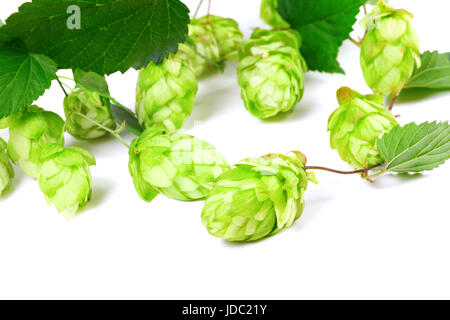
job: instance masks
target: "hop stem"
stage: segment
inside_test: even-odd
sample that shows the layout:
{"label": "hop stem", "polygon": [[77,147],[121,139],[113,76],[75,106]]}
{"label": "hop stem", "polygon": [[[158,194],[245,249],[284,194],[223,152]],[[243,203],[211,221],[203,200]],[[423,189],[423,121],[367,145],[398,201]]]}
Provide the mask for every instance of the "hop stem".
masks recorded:
{"label": "hop stem", "polygon": [[63,83],[60,81],[59,77],[56,77],[56,79],[59,85],[67,98],[68,94],[64,87]]}
{"label": "hop stem", "polygon": [[195,14],[194,12],[193,18],[196,18],[202,5],[204,1],[205,0],[200,0],[199,4],[196,9]]}
{"label": "hop stem", "polygon": [[393,111],[392,110],[397,100],[398,96],[399,95],[397,95],[393,97],[390,104],[389,109],[389,111]]}
{"label": "hop stem", "polygon": [[79,112],[74,112],[74,114],[78,115],[87,120],[93,123],[99,127],[100,128],[106,131],[112,135],[118,140],[126,147],[127,147],[129,150],[130,146],[120,135],[119,132],[120,132],[122,128],[119,128],[119,130],[113,130],[92,119],[85,115]]}
{"label": "hop stem", "polygon": [[306,165],[305,170],[319,170],[326,171],[338,174],[347,175],[357,174],[366,173],[366,174],[370,171],[374,169],[379,168],[385,166],[385,164],[378,164],[380,165],[375,165],[367,168],[353,171],[342,171],[329,168],[325,167],[317,166],[307,166]]}
{"label": "hop stem", "polygon": [[210,18],[211,4],[211,0],[208,0],[208,8],[207,13],[208,21],[208,25],[210,22]]}

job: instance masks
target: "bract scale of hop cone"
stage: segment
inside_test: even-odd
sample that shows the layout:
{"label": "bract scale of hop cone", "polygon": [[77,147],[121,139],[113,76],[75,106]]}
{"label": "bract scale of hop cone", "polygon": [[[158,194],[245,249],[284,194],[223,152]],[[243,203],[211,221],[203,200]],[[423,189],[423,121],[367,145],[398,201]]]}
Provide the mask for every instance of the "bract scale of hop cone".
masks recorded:
{"label": "bract scale of hop cone", "polygon": [[347,87],[341,87],[337,93],[337,98],[340,105],[331,115],[328,122],[328,129],[330,132],[330,139],[331,147],[337,150],[341,158],[357,169],[364,169],[384,162],[380,155],[376,145],[377,140],[382,137],[384,133],[388,132],[398,124],[391,112],[386,109],[382,106],[383,100],[383,96],[373,95],[362,95],[355,91]]}
{"label": "bract scale of hop cone", "polygon": [[[73,137],[84,140],[90,140],[100,138],[108,132],[97,125],[99,124],[112,130],[116,129],[116,124],[112,114],[110,103],[109,99],[101,96],[99,93],[82,88],[73,90],[64,100],[64,110],[66,118],[65,128]],[[95,122],[88,120],[90,119],[94,120]]]}
{"label": "bract scale of hop cone", "polygon": [[0,195],[1,195],[10,188],[12,181],[14,177],[14,170],[12,166],[8,155],[6,150],[7,146],[7,144],[1,137],[0,140]]}
{"label": "bract scale of hop cone", "polygon": [[40,154],[43,147],[48,144],[55,143],[62,145],[64,144],[64,122],[62,118],[55,113],[44,110],[36,106],[30,106],[24,111],[18,114],[12,116],[8,119],[4,119],[9,129],[10,134],[7,149],[11,160],[15,163],[28,175],[36,179],[39,177],[41,167]]}
{"label": "bract scale of hop cone", "polygon": [[67,219],[73,218],[78,212],[84,208],[91,199],[92,187],[92,179],[89,167],[96,164],[94,156],[84,149],[78,148],[66,148],[58,144],[49,144],[44,147],[41,153],[42,169],[38,181],[41,190],[49,203],[54,205],[63,216]]}
{"label": "bract scale of hop cone", "polygon": [[278,0],[262,0],[260,10],[260,15],[263,20],[268,24],[275,28],[283,29],[284,28],[288,28],[290,27],[289,23],[284,20],[281,16],[278,11]]}
{"label": "bract scale of hop cone", "polygon": [[239,53],[240,61],[238,68],[238,82],[241,88],[241,95],[247,110],[253,115],[262,119],[273,117],[279,113],[291,111],[302,98],[304,89],[304,75],[307,70],[307,65],[299,50],[301,43],[300,34],[294,30],[283,30],[281,31],[256,29],[250,39],[243,42]]}
{"label": "bract scale of hop cone", "polygon": [[159,193],[171,198],[184,201],[192,201],[204,199],[209,193],[215,181],[221,174],[229,169],[229,165],[223,156],[210,144],[186,134],[167,134],[162,127],[153,127],[144,131],[142,135],[133,141],[130,150],[129,170],[134,182],[136,190],[142,199],[149,201],[153,200]]}
{"label": "bract scale of hop cone", "polygon": [[230,18],[225,18],[217,16],[212,15],[208,15],[197,19],[193,19],[190,24],[199,25],[209,25],[216,40],[218,44],[219,48],[219,52],[220,60],[215,62],[220,62],[224,60],[237,61],[238,59],[238,52],[241,41],[242,43],[243,35],[241,31],[240,31],[238,23],[234,20]]}
{"label": "bract scale of hop cone", "polygon": [[271,154],[258,158],[250,158],[237,163],[235,167],[221,175],[207,198],[202,214],[202,221],[210,234],[228,241],[255,241],[277,233],[281,230],[289,227],[301,216],[304,206],[304,194],[308,185],[308,181],[316,181],[313,175],[306,172],[304,168],[306,161],[305,156],[299,152],[294,152],[289,155]]}
{"label": "bract scale of hop cone", "polygon": [[198,90],[198,85],[196,77],[192,68],[179,54],[175,54],[164,60],[161,64],[157,64],[150,62],[145,68],[140,71],[137,85],[136,96],[136,112],[139,122],[143,128],[148,128],[154,126],[162,126],[169,132],[174,132],[182,127],[186,118],[192,113],[194,103],[194,99]]}
{"label": "bract scale of hop cone", "polygon": [[419,39],[417,34],[411,24],[412,14],[404,10],[396,10],[389,6],[384,0],[380,0],[372,12],[363,19],[362,24],[368,31],[361,48],[361,65],[365,80],[374,93],[385,96],[390,95],[397,97],[409,80],[414,70],[415,66],[420,66],[420,58]]}

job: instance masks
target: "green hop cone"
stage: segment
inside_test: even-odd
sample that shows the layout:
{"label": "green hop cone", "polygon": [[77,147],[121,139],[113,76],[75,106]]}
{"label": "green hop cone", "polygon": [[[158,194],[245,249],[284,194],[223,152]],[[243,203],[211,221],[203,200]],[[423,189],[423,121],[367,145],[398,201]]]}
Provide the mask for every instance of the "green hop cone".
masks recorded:
{"label": "green hop cone", "polygon": [[0,195],[7,190],[8,190],[11,185],[12,180],[14,177],[14,171],[12,165],[11,165],[9,157],[6,151],[7,146],[6,142],[2,139],[0,137]]}
{"label": "green hop cone", "polygon": [[64,110],[66,117],[65,129],[75,138],[85,140],[97,139],[105,135],[108,132],[99,127],[98,123],[104,127],[114,130],[116,126],[112,113],[109,99],[101,96],[99,93],[81,88],[83,89],[76,89],[67,96],[64,101]]}
{"label": "green hop cone", "polygon": [[64,122],[60,116],[52,112],[46,111],[36,106],[31,106],[19,115],[13,118],[9,125],[10,136],[7,149],[10,157],[13,162],[18,164],[21,169],[28,175],[36,179],[39,177],[41,167],[40,154],[41,149],[47,144],[56,143],[62,145],[64,144]]}
{"label": "green hop cone", "polygon": [[299,48],[301,44],[301,38],[298,32],[292,30],[274,31],[257,29],[252,35],[251,39],[244,42],[239,53],[240,61],[238,68],[238,82],[241,87],[241,95],[248,111],[253,115],[262,119],[273,117],[279,113],[292,110],[302,97],[304,89],[304,74],[307,70],[306,62],[299,52]]}
{"label": "green hop cone", "polygon": [[289,155],[272,154],[259,158],[243,160],[230,170],[220,176],[206,201],[202,214],[202,221],[210,234],[228,241],[254,241],[275,234],[281,230],[290,227],[302,214],[304,207],[304,194],[308,185],[308,181],[316,181],[313,175],[306,173],[305,169],[306,159],[300,152],[294,152]]}
{"label": "green hop cone", "polygon": [[243,34],[239,29],[238,23],[234,20],[229,18],[225,18],[211,15],[195,19],[190,23],[194,24],[205,25],[210,25],[215,38],[219,46],[220,60],[227,60],[238,61],[238,52],[240,44],[243,38]]}
{"label": "green hop cone", "polygon": [[156,64],[150,61],[149,65],[140,71],[137,85],[136,98],[137,102],[136,107],[136,111],[139,122],[145,129],[154,126],[163,126],[168,132],[173,132],[182,127],[186,118],[192,113],[194,103],[194,99],[198,90],[198,84],[193,69],[177,55],[172,55],[160,64]]}
{"label": "green hop cone", "polygon": [[83,209],[90,200],[92,188],[92,180],[89,167],[96,164],[95,158],[86,150],[79,148],[65,148],[61,145],[57,144],[49,144],[44,147],[41,153],[42,169],[38,180],[40,188],[49,203],[54,205],[58,210],[67,219],[73,218],[79,211]]}
{"label": "green hop cone", "polygon": [[383,161],[376,146],[376,141],[398,124],[392,114],[382,106],[383,101],[383,97],[375,95],[364,96],[349,88],[345,87],[338,90],[337,95],[340,107],[335,110],[329,118],[328,127],[331,137],[331,147],[339,152],[340,157],[357,169],[363,169],[383,163]]}
{"label": "green hop cone", "polygon": [[130,151],[129,169],[134,181],[135,187],[141,198],[147,201],[151,201],[160,193],[178,200],[191,201],[204,199],[209,193],[217,177],[227,170],[229,166],[223,156],[210,144],[185,134],[166,134],[162,128],[158,127],[146,129],[142,136],[133,140]]}
{"label": "green hop cone", "polygon": [[386,4],[385,0],[380,0],[372,13],[371,13],[361,22],[368,31],[361,49],[361,64],[365,80],[374,93],[385,96],[390,94],[394,97],[398,96],[410,78],[416,65],[420,67],[420,60],[419,39],[410,22],[412,15],[408,12],[404,10],[396,10]]}
{"label": "green hop cone", "polygon": [[189,36],[186,42],[182,44],[179,44],[179,50],[177,54],[180,58],[186,62],[189,62],[194,70],[196,77],[200,77],[213,69],[213,64],[221,61],[220,48],[211,25],[207,24],[199,23],[199,21],[193,20],[189,26]]}
{"label": "green hop cone", "polygon": [[284,20],[281,16],[278,11],[278,0],[262,0],[260,10],[260,15],[263,20],[268,24],[275,28],[288,28],[290,27],[289,23]]}

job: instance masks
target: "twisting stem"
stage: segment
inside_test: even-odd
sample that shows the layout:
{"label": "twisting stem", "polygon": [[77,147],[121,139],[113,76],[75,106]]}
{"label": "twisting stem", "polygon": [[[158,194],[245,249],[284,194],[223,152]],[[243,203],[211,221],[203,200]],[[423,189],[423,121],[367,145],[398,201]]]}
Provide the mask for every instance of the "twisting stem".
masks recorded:
{"label": "twisting stem", "polygon": [[208,5],[207,16],[207,20],[208,24],[210,23],[210,19],[211,5],[211,0],[208,0]]}
{"label": "twisting stem", "polygon": [[68,94],[59,78],[60,77],[56,77],[56,79],[58,83],[63,91],[66,97],[68,96]]}
{"label": "twisting stem", "polygon": [[62,76],[58,76],[58,78],[69,80],[76,82],[75,81],[75,80],[69,77]]}
{"label": "twisting stem", "polygon": [[194,12],[193,18],[196,18],[202,5],[204,1],[205,0],[200,0],[199,4],[196,9],[195,14]]}
{"label": "twisting stem", "polygon": [[379,168],[385,166],[385,164],[378,164],[380,165],[375,165],[364,169],[353,171],[342,171],[328,168],[324,167],[316,166],[307,166],[306,165],[305,170],[321,170],[335,173],[345,175],[350,175],[355,174],[366,173],[374,169]]}
{"label": "twisting stem", "polygon": [[112,135],[117,139],[125,146],[129,149],[130,147],[130,145],[122,138],[118,132],[107,127],[98,122],[79,112],[73,112],[73,114],[75,114],[91,122]]}
{"label": "twisting stem", "polygon": [[351,37],[348,39],[353,43],[359,47],[361,47],[361,42],[358,41]]}
{"label": "twisting stem", "polygon": [[398,96],[399,95],[397,95],[393,97],[389,106],[389,111],[393,111],[392,110],[397,100]]}

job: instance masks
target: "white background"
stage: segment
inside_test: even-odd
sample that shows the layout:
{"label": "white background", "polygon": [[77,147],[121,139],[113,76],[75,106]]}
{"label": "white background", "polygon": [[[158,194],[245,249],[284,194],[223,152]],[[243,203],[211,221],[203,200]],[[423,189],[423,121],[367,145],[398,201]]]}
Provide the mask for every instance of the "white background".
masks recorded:
{"label": "white background", "polygon": [[[135,192],[127,168],[127,150],[111,137],[92,143],[78,142],[67,135],[66,146],[83,146],[97,157],[97,165],[93,170],[93,200],[81,216],[68,222],[46,203],[35,181],[27,177],[17,168],[12,192],[0,200],[0,298],[102,298],[205,299],[228,298],[241,299],[388,298],[450,298],[450,225],[449,192],[450,162],[433,172],[421,175],[404,177],[393,175],[380,178],[372,185],[355,176],[340,176],[318,171],[319,185],[309,185],[303,217],[291,228],[271,238],[252,244],[230,244],[209,235],[201,223],[202,202],[182,203],[160,196],[149,204],[141,200]],[[369,93],[359,66],[359,49],[347,40],[340,51],[339,60],[348,75],[307,73],[305,97],[292,113],[275,121],[262,121],[253,117],[245,110],[236,81],[235,64],[230,62],[225,73],[202,80],[192,116],[187,122],[184,131],[210,142],[233,163],[247,157],[298,149],[306,154],[310,165],[324,165],[343,170],[350,169],[329,146],[329,136],[326,130],[328,116],[337,106],[335,91],[344,84],[364,93]],[[450,51],[448,37],[450,4],[444,0],[415,1],[392,1],[393,6],[405,7],[415,14],[414,25],[422,40],[422,50]],[[450,92],[422,93],[401,98],[395,109],[401,123],[450,119]],[[259,0],[213,1],[212,13],[236,18],[247,38],[254,27],[265,26],[259,18]],[[116,74],[108,78],[114,96],[124,104],[133,107],[137,72],[133,70],[124,75]],[[55,84],[37,104],[62,114],[63,94]],[[5,0],[0,3],[0,19],[5,20],[23,1]],[[198,0],[184,1],[194,10]],[[1,131],[0,135],[7,139],[8,131]],[[357,26],[355,36],[363,32]]]}

